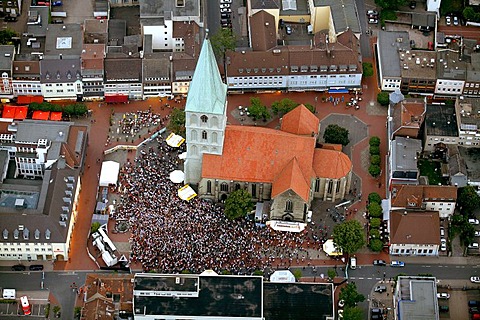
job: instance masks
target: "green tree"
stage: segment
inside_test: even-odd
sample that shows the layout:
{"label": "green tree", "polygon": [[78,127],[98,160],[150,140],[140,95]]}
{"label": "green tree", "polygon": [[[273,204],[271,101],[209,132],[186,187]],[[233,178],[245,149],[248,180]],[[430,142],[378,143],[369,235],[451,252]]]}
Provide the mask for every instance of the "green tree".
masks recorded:
{"label": "green tree", "polygon": [[283,100],[273,102],[271,106],[272,110],[272,111],[275,115],[279,115],[280,117],[294,109],[299,105],[298,103],[290,99],[286,98],[282,99]]}
{"label": "green tree", "polygon": [[245,217],[253,208],[253,204],[251,195],[247,191],[243,189],[238,189],[240,190],[233,191],[228,197],[225,202],[225,207],[224,212],[227,217],[232,220],[239,218]]}
{"label": "green tree", "polygon": [[222,58],[225,62],[225,55],[227,51],[234,51],[236,47],[236,38],[231,28],[222,28],[210,38],[212,48],[217,58]]}
{"label": "green tree", "polygon": [[380,195],[378,193],[374,192],[373,192],[368,195],[368,202],[370,203],[374,203],[381,204],[382,199]]}
{"label": "green tree", "polygon": [[471,7],[466,7],[463,11],[462,13],[464,18],[469,21],[474,21],[475,19],[476,14],[475,10]]}
{"label": "green tree", "polygon": [[314,106],[310,104],[306,103],[304,103],[304,106],[310,111],[315,114],[315,110],[316,111]]}
{"label": "green tree", "polygon": [[52,312],[53,311],[55,317],[59,317],[58,316],[60,313],[61,307],[56,305],[52,308]]}
{"label": "green tree", "polygon": [[185,127],[185,111],[181,109],[175,108],[171,112],[170,116],[170,120],[167,126],[168,130],[174,133],[182,136],[185,137],[186,130]]}
{"label": "green tree", "polygon": [[362,63],[363,72],[363,76],[366,77],[368,77],[373,76],[374,72],[372,63],[367,62],[363,62],[365,63]]}
{"label": "green tree", "polygon": [[358,307],[346,307],[344,308],[343,319],[354,320],[362,320],[364,319],[363,315],[363,311]]}
{"label": "green tree", "polygon": [[[357,303],[365,301],[365,297],[357,291],[357,289],[356,284],[352,282],[353,283],[349,283],[341,289],[339,296],[339,299],[345,301],[345,308],[353,308],[355,307]],[[350,319],[345,317],[344,317],[346,319]]]}
{"label": "green tree", "polygon": [[93,222],[91,225],[91,232],[92,234],[96,232],[97,232],[101,225],[99,222]]}
{"label": "green tree", "polygon": [[372,146],[379,146],[381,142],[380,138],[376,136],[372,136],[369,140],[369,145]]}
{"label": "green tree", "polygon": [[380,166],[372,164],[369,168],[369,173],[372,177],[376,178],[381,175],[381,170]]}
{"label": "green tree", "polygon": [[267,109],[265,105],[262,104],[261,100],[257,97],[251,97],[250,100],[250,105],[248,109],[249,115],[254,119],[252,120],[262,119],[265,121],[270,118],[270,114]]}
{"label": "green tree", "polygon": [[461,213],[465,215],[472,215],[475,209],[480,208],[480,197],[477,193],[475,187],[471,186],[464,186],[466,187],[459,188],[457,192],[457,204],[460,209]]}
{"label": "green tree", "polygon": [[386,9],[397,10],[399,7],[404,6],[407,4],[407,0],[375,0],[375,4],[379,7],[383,9]]}
{"label": "green tree", "polygon": [[379,239],[371,239],[369,245],[369,247],[372,251],[377,252],[381,252],[383,248],[383,242]]}
{"label": "green tree", "polygon": [[294,269],[292,273],[297,281],[299,281],[301,279],[302,275],[302,271],[299,269]]}
{"label": "green tree", "polygon": [[369,151],[370,155],[378,155],[380,154],[380,150],[379,146],[370,146]]}
{"label": "green tree", "polygon": [[380,237],[380,233],[378,228],[371,228],[369,231],[369,235],[374,239],[379,239]]}
{"label": "green tree", "polygon": [[381,162],[381,160],[380,155],[371,155],[370,158],[370,162],[372,165],[376,165],[379,166]]}
{"label": "green tree", "polygon": [[333,280],[337,275],[337,274],[335,270],[336,269],[328,269],[327,271],[327,275],[330,280]]}
{"label": "green tree", "polygon": [[355,220],[349,220],[335,226],[333,230],[333,237],[335,245],[345,253],[350,255],[362,248],[365,244],[364,232],[363,227],[359,221]]}
{"label": "green tree", "polygon": [[79,320],[81,316],[81,312],[82,308],[78,306],[74,308],[74,318],[77,320]]}
{"label": "green tree", "polygon": [[369,222],[371,228],[379,228],[381,224],[382,220],[379,218],[371,218]]}
{"label": "green tree", "polygon": [[381,91],[381,92],[377,94],[377,101],[380,105],[384,106],[388,106],[389,104],[389,93],[385,91]]}
{"label": "green tree", "polygon": [[467,223],[464,223],[460,234],[460,239],[463,245],[466,246],[467,246],[474,242],[475,236],[475,227],[467,221],[464,221]]}
{"label": "green tree", "polygon": [[331,124],[326,127],[323,137],[325,142],[327,143],[340,144],[344,146],[348,145],[350,141],[349,138],[349,131],[346,129],[337,125],[338,124]]}
{"label": "green tree", "polygon": [[371,202],[367,207],[368,213],[369,211],[369,216],[373,218],[378,218],[382,217],[382,209],[379,203],[375,202]]}
{"label": "green tree", "polygon": [[12,40],[13,37],[17,37],[18,36],[16,32],[13,30],[8,28],[4,30],[1,30],[0,33],[0,44],[3,45],[12,45],[14,44]]}

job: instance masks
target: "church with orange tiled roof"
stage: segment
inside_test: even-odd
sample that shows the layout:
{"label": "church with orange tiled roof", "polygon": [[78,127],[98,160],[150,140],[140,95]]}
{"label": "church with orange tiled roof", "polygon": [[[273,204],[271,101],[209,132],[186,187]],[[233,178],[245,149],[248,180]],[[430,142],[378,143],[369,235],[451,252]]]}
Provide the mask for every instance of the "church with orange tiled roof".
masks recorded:
{"label": "church with orange tiled roof", "polygon": [[216,201],[225,201],[230,192],[240,189],[246,189],[252,196],[254,202],[268,203],[268,219],[295,222],[305,222],[313,199],[318,198],[324,201],[335,201],[343,198],[350,188],[352,164],[349,158],[336,146],[322,147],[318,142],[319,129],[320,123],[318,118],[302,104],[283,116],[279,130],[262,127],[230,125],[226,124],[226,112],[227,106],[226,89],[221,79],[209,40],[205,39],[187,97],[186,111],[186,132],[187,154],[185,164],[186,182],[197,186],[199,197]]}

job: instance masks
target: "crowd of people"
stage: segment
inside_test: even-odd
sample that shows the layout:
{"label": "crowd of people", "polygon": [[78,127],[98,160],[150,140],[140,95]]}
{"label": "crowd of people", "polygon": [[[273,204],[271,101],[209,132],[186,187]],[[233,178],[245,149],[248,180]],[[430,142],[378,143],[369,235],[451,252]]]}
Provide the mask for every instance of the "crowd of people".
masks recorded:
{"label": "crowd of people", "polygon": [[160,114],[153,113],[150,108],[149,110],[124,113],[122,118],[118,123],[121,133],[127,135],[131,135],[132,137],[144,128],[156,127],[161,124],[162,119]]}
{"label": "crowd of people", "polygon": [[119,181],[121,193],[114,218],[128,220],[130,228],[131,262],[141,262],[145,271],[153,270],[165,273],[178,273],[187,270],[197,274],[209,268],[218,272],[228,271],[234,274],[251,273],[255,270],[286,268],[293,264],[302,262],[310,264],[310,260],[318,258],[312,252],[320,252],[323,243],[326,239],[328,231],[326,227],[319,225],[310,225],[301,233],[289,233],[275,231],[267,227],[256,227],[254,223],[243,219],[232,221],[225,217],[222,207],[207,201],[196,198],[189,201],[182,201],[176,193],[181,185],[172,183],[169,178],[169,174],[181,166],[178,155],[184,152],[184,148],[173,148],[164,143],[164,138],[160,136],[140,149],[134,162],[127,162],[121,169]]}

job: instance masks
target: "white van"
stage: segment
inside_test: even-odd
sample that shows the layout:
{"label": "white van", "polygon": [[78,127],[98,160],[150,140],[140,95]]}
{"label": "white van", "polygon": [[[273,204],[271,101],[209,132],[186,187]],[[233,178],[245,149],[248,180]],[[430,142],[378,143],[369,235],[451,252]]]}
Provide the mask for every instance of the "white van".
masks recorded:
{"label": "white van", "polygon": [[356,257],[351,257],[350,260],[350,269],[354,270],[355,269],[356,269],[357,264]]}
{"label": "white van", "polygon": [[16,299],[16,293],[15,289],[3,289],[3,299]]}

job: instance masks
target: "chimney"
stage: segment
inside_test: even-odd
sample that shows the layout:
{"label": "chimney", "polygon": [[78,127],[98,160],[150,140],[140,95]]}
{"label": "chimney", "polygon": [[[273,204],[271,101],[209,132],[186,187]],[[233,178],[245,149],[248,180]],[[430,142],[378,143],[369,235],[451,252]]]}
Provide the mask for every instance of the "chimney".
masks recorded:
{"label": "chimney", "polygon": [[60,60],[64,59],[63,58],[62,54],[59,54],[59,55]]}

